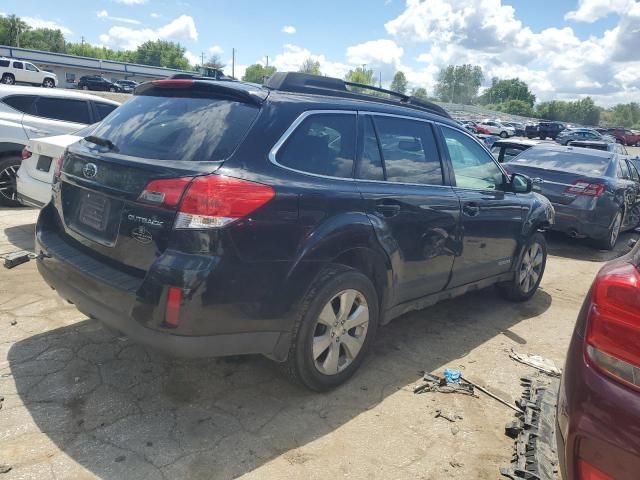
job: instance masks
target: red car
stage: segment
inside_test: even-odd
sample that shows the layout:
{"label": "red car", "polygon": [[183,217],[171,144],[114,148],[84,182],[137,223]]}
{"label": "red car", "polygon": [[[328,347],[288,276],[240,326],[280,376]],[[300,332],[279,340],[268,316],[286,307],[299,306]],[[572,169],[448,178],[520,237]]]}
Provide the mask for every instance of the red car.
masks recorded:
{"label": "red car", "polygon": [[561,470],[564,480],[628,480],[640,478],[640,241],[629,254],[606,264],[598,274],[580,312],[569,349],[558,398],[556,435]]}
{"label": "red car", "polygon": [[609,128],[606,133],[616,138],[617,143],[620,143],[627,146],[640,146],[640,134],[637,134],[632,131],[628,129],[620,128]]}

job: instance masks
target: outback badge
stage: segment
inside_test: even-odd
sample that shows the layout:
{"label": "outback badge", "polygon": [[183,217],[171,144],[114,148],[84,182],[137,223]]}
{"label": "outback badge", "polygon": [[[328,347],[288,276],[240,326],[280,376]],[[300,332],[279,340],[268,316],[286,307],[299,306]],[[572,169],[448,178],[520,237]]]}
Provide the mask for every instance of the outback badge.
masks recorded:
{"label": "outback badge", "polygon": [[150,231],[143,225],[139,225],[131,230],[131,236],[137,241],[142,244],[146,245],[151,243],[153,239]]}

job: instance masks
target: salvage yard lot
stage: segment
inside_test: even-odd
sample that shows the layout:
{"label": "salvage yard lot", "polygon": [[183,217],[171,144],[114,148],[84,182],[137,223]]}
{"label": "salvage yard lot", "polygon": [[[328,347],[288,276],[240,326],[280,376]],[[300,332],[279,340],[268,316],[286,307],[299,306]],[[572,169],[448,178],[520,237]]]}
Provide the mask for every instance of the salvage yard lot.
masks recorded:
{"label": "salvage yard lot", "polygon": [[[509,350],[542,355],[561,366],[579,307],[597,270],[606,261],[627,251],[627,241],[636,234],[621,235],[616,252],[599,252],[580,242],[551,235],[547,269],[540,289],[527,304],[508,303],[490,289],[403,316],[380,330],[372,353],[351,381],[332,392],[322,395],[291,386],[273,363],[261,357],[200,360],[173,360],[130,342],[80,314],[45,285],[32,262],[0,273],[0,398],[0,464],[12,467],[1,480],[33,478],[125,478],[129,479],[212,478],[282,479],[315,478],[383,479],[499,478],[499,468],[509,464],[513,442],[504,435],[504,424],[512,420],[512,411],[490,398],[430,393],[415,396],[412,391],[423,370],[440,374],[445,366],[462,370],[463,375],[511,401],[521,396],[520,377],[534,374],[532,369],[509,359]],[[33,230],[37,209],[0,209],[0,253],[33,248]],[[435,417],[437,409],[456,412],[463,418],[454,423]]]}

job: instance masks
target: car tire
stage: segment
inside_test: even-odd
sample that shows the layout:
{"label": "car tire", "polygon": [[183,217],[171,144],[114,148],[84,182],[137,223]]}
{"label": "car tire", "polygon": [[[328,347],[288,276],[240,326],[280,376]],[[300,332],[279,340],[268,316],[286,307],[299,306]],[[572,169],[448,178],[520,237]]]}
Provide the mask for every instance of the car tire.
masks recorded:
{"label": "car tire", "polygon": [[[378,296],[372,282],[362,273],[344,266],[336,265],[324,270],[313,283],[297,309],[288,356],[282,367],[289,380],[318,392],[330,390],[343,383],[351,377],[361,364],[374,339],[377,330],[379,314]],[[348,329],[350,323],[354,326]]]}
{"label": "car tire", "polygon": [[609,251],[614,249],[622,229],[623,214],[623,210],[619,210],[616,214],[612,221],[610,226],[606,237],[599,239],[594,239],[593,242],[595,247],[599,249]]}
{"label": "car tire", "polygon": [[15,84],[15,79],[14,75],[9,73],[5,73],[2,77],[1,82],[4,84],[11,85]]}
{"label": "car tire", "polygon": [[511,301],[518,302],[522,302],[531,298],[536,292],[542,279],[546,265],[547,255],[547,245],[545,236],[540,232],[535,232],[527,241],[518,260],[513,280],[498,284],[498,289],[502,296]]}
{"label": "car tire", "polygon": [[116,91],[117,90],[113,87],[110,87],[109,90],[109,92],[115,93]]}
{"label": "car tire", "polygon": [[49,78],[45,78],[43,81],[42,86],[46,88],[53,88],[55,87],[55,83],[53,79]]}
{"label": "car tire", "polygon": [[546,138],[546,136],[542,135],[539,136],[540,140],[545,140]]}
{"label": "car tire", "polygon": [[88,85],[83,85],[82,88],[82,90],[89,90],[89,89]]}
{"label": "car tire", "polygon": [[21,157],[18,155],[12,154],[0,158],[0,205],[11,207],[21,206],[22,204],[17,200],[16,179],[16,175],[21,163]]}
{"label": "car tire", "polygon": [[509,136],[507,132],[506,131],[502,131],[499,136],[502,138],[508,138]]}

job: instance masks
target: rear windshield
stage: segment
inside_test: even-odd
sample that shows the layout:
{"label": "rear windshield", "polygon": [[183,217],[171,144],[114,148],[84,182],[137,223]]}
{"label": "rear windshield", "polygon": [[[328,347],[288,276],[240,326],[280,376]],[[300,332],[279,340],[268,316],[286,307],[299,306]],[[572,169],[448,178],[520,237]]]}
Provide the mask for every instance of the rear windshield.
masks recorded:
{"label": "rear windshield", "polygon": [[112,142],[121,154],[157,160],[192,161],[221,161],[229,157],[237,147],[258,114],[258,108],[244,103],[208,98],[189,98],[149,96],[134,97],[118,108],[101,123],[93,135]]}
{"label": "rear windshield", "polygon": [[581,153],[562,151],[558,151],[542,148],[540,149],[532,148],[525,151],[508,163],[528,166],[545,169],[566,171],[588,175],[604,175],[610,160],[608,156],[592,155],[585,153]]}

